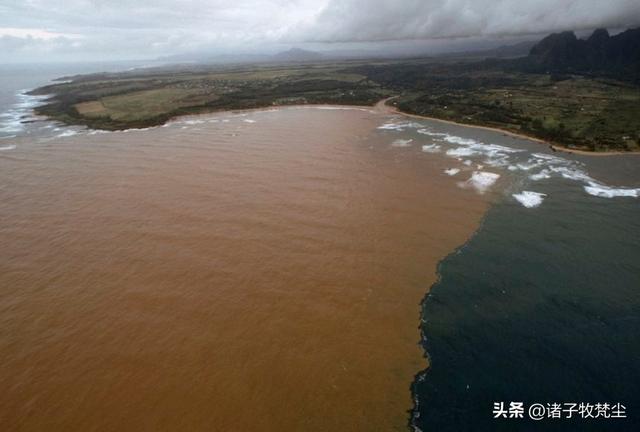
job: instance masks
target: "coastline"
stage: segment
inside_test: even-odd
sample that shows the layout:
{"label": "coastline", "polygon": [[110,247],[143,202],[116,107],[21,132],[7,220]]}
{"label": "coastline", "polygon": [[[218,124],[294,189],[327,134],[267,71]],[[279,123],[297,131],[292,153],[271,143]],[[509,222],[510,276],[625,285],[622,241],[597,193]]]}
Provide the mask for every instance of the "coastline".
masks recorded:
{"label": "coastline", "polygon": [[367,111],[371,112],[376,110],[378,103],[371,105],[351,105],[329,104],[301,104],[279,105],[269,105],[262,107],[226,110],[226,109],[208,111],[199,113],[187,114],[180,114],[172,117],[163,124],[150,127],[160,127],[173,121],[188,118],[195,118],[212,115],[218,115],[226,113],[239,115],[254,112],[267,112],[271,110],[276,110],[290,108],[303,108],[320,109],[324,108],[329,109],[347,109]]}
{"label": "coastline", "polygon": [[[298,108],[311,107],[331,107],[349,109],[364,109],[368,107],[378,112],[401,115],[408,117],[422,119],[471,128],[481,129],[503,134],[503,135],[535,142],[548,146],[552,151],[589,156],[608,156],[631,155],[640,155],[640,150],[636,151],[617,151],[597,152],[585,150],[568,148],[561,145],[552,143],[546,140],[533,136],[522,133],[519,133],[493,126],[487,126],[465,123],[428,116],[405,112],[394,106],[386,103],[398,96],[385,98],[372,105],[347,105],[325,104],[304,104],[282,105],[273,105],[274,109],[290,107]],[[176,118],[206,115],[213,113],[227,112],[236,113],[263,111],[269,108],[253,108],[249,109],[224,111],[225,110],[189,115],[181,115]]]}
{"label": "coastline", "polygon": [[180,113],[169,116],[156,123],[141,125],[134,125],[130,127],[102,128],[95,128],[84,122],[69,122],[46,113],[39,112],[36,107],[33,111],[51,121],[57,121],[69,126],[84,126],[91,130],[123,131],[133,129],[143,129],[161,127],[177,119],[219,114],[224,113],[239,114],[285,108],[311,108],[318,107],[352,109],[370,109],[380,112],[405,116],[411,118],[424,119],[443,123],[495,132],[515,138],[528,140],[545,145],[554,152],[566,153],[584,156],[599,156],[640,155],[640,150],[630,151],[608,151],[600,152],[570,148],[530,135],[494,126],[488,126],[473,124],[406,112],[401,110],[396,106],[387,104],[391,100],[395,99],[399,96],[391,96],[380,100],[372,105],[362,105],[327,103],[268,105],[260,107],[241,109],[220,109],[191,113]]}
{"label": "coastline", "polygon": [[224,113],[239,114],[252,112],[265,111],[272,109],[310,107],[327,107],[359,109],[373,109],[378,103],[372,105],[328,104],[322,103],[318,104],[314,103],[304,104],[295,103],[297,104],[265,105],[260,107],[233,109],[219,109],[203,110],[199,112],[187,113],[177,113],[171,114],[157,118],[156,121],[147,121],[126,126],[108,127],[94,127],[88,122],[82,121],[82,118],[75,118],[73,122],[39,110],[39,108],[46,107],[45,105],[33,109],[35,115],[42,117],[42,120],[52,121],[61,123],[67,126],[82,126],[87,128],[92,131],[108,131],[110,132],[123,131],[134,129],[149,129],[164,126],[174,120],[191,117],[197,117]]}
{"label": "coastline", "polygon": [[531,141],[546,145],[554,152],[561,152],[580,155],[591,156],[605,156],[628,155],[640,155],[640,150],[627,152],[617,151],[597,152],[585,150],[568,148],[524,133],[519,133],[493,126],[485,126],[465,123],[428,116],[404,112],[395,106],[385,103],[394,97],[384,99],[374,106],[381,104],[387,107],[389,112],[413,118],[423,119],[461,126],[496,132],[512,137]]}

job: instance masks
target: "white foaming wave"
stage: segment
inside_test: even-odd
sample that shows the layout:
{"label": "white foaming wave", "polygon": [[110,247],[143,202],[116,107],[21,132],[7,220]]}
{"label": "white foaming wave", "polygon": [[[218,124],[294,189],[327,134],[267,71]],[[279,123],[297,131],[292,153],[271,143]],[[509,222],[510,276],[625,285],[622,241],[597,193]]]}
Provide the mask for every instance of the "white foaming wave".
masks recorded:
{"label": "white foaming wave", "polygon": [[196,125],[205,123],[205,120],[186,120],[182,122],[184,123],[182,124],[191,125]]}
{"label": "white foaming wave", "polygon": [[386,123],[378,127],[377,128],[377,129],[384,130],[402,130],[403,128],[403,126],[399,124],[393,123]]}
{"label": "white foaming wave", "polygon": [[550,155],[542,153],[533,153],[532,155],[534,158],[541,159],[549,161],[552,161],[556,163],[566,164],[570,164],[572,162],[571,161],[558,156]]}
{"label": "white foaming wave", "polygon": [[512,196],[526,208],[533,208],[541,205],[544,199],[548,195],[541,193],[529,191],[524,191],[518,194],[512,194]]}
{"label": "white foaming wave", "polygon": [[459,147],[454,149],[450,149],[446,151],[446,155],[452,157],[457,157],[455,158],[462,157],[476,155],[477,153],[476,151],[468,147]]}
{"label": "white foaming wave", "polygon": [[379,128],[376,129],[385,130],[402,131],[408,128],[421,128],[422,126],[421,124],[413,122],[401,122],[399,123],[389,122],[377,127]]}
{"label": "white foaming wave", "polygon": [[[88,132],[88,135],[107,134],[113,133],[117,133],[121,134],[123,133],[142,132],[151,130],[157,128],[166,127],[170,124],[165,124],[161,126],[146,127],[144,128],[131,128],[120,130],[113,130],[93,129]],[[78,131],[69,131],[69,130],[57,136],[70,136],[75,135],[79,133]],[[60,128],[55,128],[54,131],[63,130]]]}
{"label": "white foaming wave", "polygon": [[524,163],[520,163],[516,164],[517,169],[523,170],[524,171],[528,171],[534,168],[536,168],[540,166],[540,164],[534,163],[530,163],[522,164]]}
{"label": "white foaming wave", "polygon": [[449,135],[447,134],[448,135],[444,136],[444,140],[448,142],[453,144],[464,145],[468,146],[479,143],[478,141],[471,139],[466,139],[461,137]]}
{"label": "white foaming wave", "polygon": [[550,178],[551,177],[550,172],[550,170],[546,169],[544,169],[539,172],[535,174],[530,175],[529,178],[530,179],[534,181],[536,181]]}
{"label": "white foaming wave", "polygon": [[466,182],[459,184],[461,186],[465,187],[470,186],[477,190],[481,194],[489,190],[492,185],[500,178],[499,174],[490,172],[482,171],[474,171],[471,176]]}
{"label": "white foaming wave", "polygon": [[456,136],[447,135],[444,140],[450,143],[465,146],[490,157],[495,156],[499,156],[504,154],[517,153],[524,151],[524,150],[509,147],[496,144],[487,144],[471,139],[464,138]]}
{"label": "white foaming wave", "polygon": [[503,156],[489,158],[484,160],[484,163],[493,167],[504,167],[509,165],[509,157],[506,155],[501,155]]}
{"label": "white foaming wave", "polygon": [[2,122],[2,126],[0,127],[0,131],[5,132],[19,132],[23,130],[24,126],[20,118],[10,118],[12,119],[8,121]]}
{"label": "white foaming wave", "polygon": [[580,182],[585,184],[583,187],[586,193],[594,196],[606,198],[623,197],[629,197],[636,198],[640,197],[640,188],[614,187],[608,186],[597,181],[590,176],[583,169],[579,168],[581,164],[567,159],[552,155],[537,153],[533,153],[533,160],[537,161],[539,166],[545,166],[540,172],[530,175],[528,178],[534,181],[550,178],[553,174],[559,175],[563,178],[574,181]]}
{"label": "white foaming wave", "polygon": [[445,173],[450,176],[454,176],[460,172],[460,169],[456,168],[452,168],[444,170]]}
{"label": "white foaming wave", "polygon": [[595,180],[589,176],[583,171],[577,168],[572,168],[565,166],[555,166],[551,165],[547,168],[552,172],[560,174],[564,178],[572,180],[586,182],[591,182]]}
{"label": "white foaming wave", "polygon": [[606,198],[623,197],[632,197],[636,198],[640,197],[640,188],[617,188],[611,187],[594,182],[590,182],[588,186],[584,186],[585,191],[589,194],[594,196]]}
{"label": "white foaming wave", "polygon": [[78,134],[78,132],[73,130],[67,130],[55,136],[58,138],[70,137]]}
{"label": "white foaming wave", "polygon": [[408,139],[404,140],[402,139],[396,139],[398,140],[394,140],[391,145],[394,147],[409,147],[413,141],[413,139]]}
{"label": "white foaming wave", "polygon": [[506,153],[520,153],[525,150],[494,144],[487,144],[479,143],[480,148],[484,149],[489,155],[496,155]]}
{"label": "white foaming wave", "polygon": [[424,128],[421,128],[416,131],[417,133],[430,136],[437,137],[445,137],[450,135],[446,133],[433,132],[428,129]]}
{"label": "white foaming wave", "polygon": [[[425,127],[419,127],[416,123],[408,122],[401,123],[395,122],[389,122],[377,128],[379,129],[402,131],[407,128],[417,128],[417,133],[429,136],[440,142],[457,145],[458,147],[446,149],[446,155],[457,159],[470,166],[472,162],[469,157],[485,156],[483,163],[494,168],[505,168],[513,172],[527,172],[538,171],[527,176],[530,181],[537,181],[557,176],[570,180],[585,183],[584,190],[591,195],[601,197],[640,197],[640,188],[612,187],[599,183],[581,168],[583,164],[570,159],[554,155],[542,153],[531,153],[526,161],[514,160],[514,153],[526,152],[525,150],[494,144],[486,144],[476,140],[433,131]],[[460,183],[461,186],[473,186],[482,194],[497,180],[492,172],[487,175],[474,173],[467,182]],[[435,153],[441,151],[441,145],[431,144],[422,146],[422,152]],[[542,201],[544,195],[534,197],[533,192],[529,194],[515,194],[531,203],[534,199]],[[478,165],[479,171],[483,166]]]}
{"label": "white foaming wave", "polygon": [[103,130],[98,129],[94,130],[91,130],[88,134],[88,135],[92,135],[103,134],[113,133],[114,132],[107,130]]}
{"label": "white foaming wave", "polygon": [[120,131],[118,132],[138,132],[147,131],[155,128],[153,127],[147,127],[145,128],[131,128]]}
{"label": "white foaming wave", "polygon": [[464,163],[464,165],[469,166],[471,166],[473,162],[470,160],[466,160],[462,163]]}
{"label": "white foaming wave", "polygon": [[30,90],[26,89],[21,91],[16,94],[18,102],[14,103],[10,109],[4,113],[0,114],[0,118],[7,119],[0,121],[0,131],[12,133],[20,132],[24,130],[24,120],[34,119],[33,108],[34,108],[42,104],[45,99],[49,97],[48,95],[34,96],[25,93]]}
{"label": "white foaming wave", "polygon": [[430,144],[432,145],[423,145],[422,147],[422,151],[428,153],[437,153],[441,151],[440,149],[441,147],[440,146],[435,144]]}
{"label": "white foaming wave", "polygon": [[530,175],[528,178],[535,181],[549,178],[554,174],[559,175],[564,178],[576,181],[588,182],[593,180],[586,172],[579,168],[580,164],[576,162],[559,157],[540,153],[535,153],[525,162],[519,162],[508,165],[507,169],[511,171],[530,171],[536,169],[541,169],[538,173]]}
{"label": "white foaming wave", "polygon": [[16,145],[8,145],[6,146],[0,146],[0,151],[5,151],[14,150],[16,147]]}
{"label": "white foaming wave", "polygon": [[30,95],[26,93],[30,91],[30,89],[24,89],[19,91],[16,95],[19,100],[19,102],[15,105],[21,108],[32,108],[37,106],[41,104],[45,100],[50,96],[48,95]]}
{"label": "white foaming wave", "polygon": [[481,155],[488,158],[483,162],[491,166],[498,167],[509,165],[509,155],[513,153],[518,153],[524,150],[493,144],[487,144],[474,140],[450,135],[446,135],[444,141],[462,146],[447,150],[446,155],[457,158]]}
{"label": "white foaming wave", "polygon": [[256,123],[256,120],[250,119],[244,119],[243,122],[248,123]]}
{"label": "white foaming wave", "polygon": [[10,135],[6,136],[2,136],[1,135],[0,140],[6,139],[9,139],[16,138],[16,135]]}

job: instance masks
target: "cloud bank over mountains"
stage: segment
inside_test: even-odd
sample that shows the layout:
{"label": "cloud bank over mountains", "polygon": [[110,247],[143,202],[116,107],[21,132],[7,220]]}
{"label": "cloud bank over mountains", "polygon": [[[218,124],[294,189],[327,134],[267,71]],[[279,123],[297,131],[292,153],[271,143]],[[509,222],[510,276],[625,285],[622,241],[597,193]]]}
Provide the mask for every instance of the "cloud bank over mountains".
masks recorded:
{"label": "cloud bank over mountains", "polygon": [[636,0],[615,0],[611,1],[593,0],[537,0],[533,1],[491,0],[409,0],[399,1],[377,0],[353,0],[347,1],[331,0],[316,18],[315,24],[308,33],[302,32],[299,37],[310,37],[320,41],[371,41],[401,39],[427,39],[461,37],[496,36],[549,33],[564,30],[588,30],[600,27],[621,28],[637,25],[640,21],[640,6]]}
{"label": "cloud bank over mountains", "polygon": [[46,0],[4,0],[0,6],[0,50],[3,54],[1,62],[36,59],[46,56],[54,59],[147,58],[198,50],[226,53],[237,51],[267,50],[271,47],[311,44],[375,43],[383,41],[424,40],[469,39],[523,36],[570,29],[585,30],[601,27],[620,29],[640,25],[640,9],[636,0],[540,0],[527,2],[520,0],[240,0],[231,1],[211,0],[140,0],[136,2],[121,0],[68,0],[64,2],[53,2]]}

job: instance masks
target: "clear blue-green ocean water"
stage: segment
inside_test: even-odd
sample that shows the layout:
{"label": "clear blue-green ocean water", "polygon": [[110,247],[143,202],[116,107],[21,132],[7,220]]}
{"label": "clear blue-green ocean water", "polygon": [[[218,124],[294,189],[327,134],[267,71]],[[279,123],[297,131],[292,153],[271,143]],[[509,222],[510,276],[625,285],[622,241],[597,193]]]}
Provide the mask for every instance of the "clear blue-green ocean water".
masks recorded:
{"label": "clear blue-green ocean water", "polygon": [[[538,182],[536,190],[548,194],[543,204],[531,210],[506,197],[492,206],[475,236],[465,245],[442,261],[439,268],[440,280],[432,288],[422,305],[423,345],[430,359],[430,369],[417,375],[413,388],[416,403],[411,420],[412,426],[423,431],[619,431],[640,431],[640,203],[634,198],[606,198],[585,194],[582,186],[559,177]],[[525,408],[533,403],[622,403],[626,408],[627,418],[586,418],[530,420],[526,412],[523,418],[494,419],[493,403],[524,402]],[[600,159],[592,163],[601,171],[617,169],[621,178],[620,161]],[[634,166],[626,165],[626,174],[633,176]]]}

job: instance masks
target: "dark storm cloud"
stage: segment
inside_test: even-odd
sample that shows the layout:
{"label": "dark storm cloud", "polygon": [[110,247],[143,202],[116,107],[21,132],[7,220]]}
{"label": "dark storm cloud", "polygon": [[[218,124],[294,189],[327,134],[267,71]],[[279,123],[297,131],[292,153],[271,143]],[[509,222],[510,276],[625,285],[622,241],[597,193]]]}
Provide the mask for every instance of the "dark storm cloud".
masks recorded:
{"label": "dark storm cloud", "polygon": [[61,2],[46,0],[3,0],[0,6],[0,62],[22,59],[61,58],[146,58],[182,52],[207,49],[212,52],[227,52],[266,49],[270,47],[318,42],[368,42],[416,39],[439,40],[450,38],[465,38],[474,39],[508,35],[538,34],[567,29],[618,28],[637,26],[640,22],[640,8],[637,0],[546,0],[534,1],[512,0],[287,0],[139,0],[135,2],[120,0],[68,0]]}
{"label": "dark storm cloud", "polygon": [[614,0],[610,1],[596,0],[540,0],[534,1],[512,0],[408,0],[400,1],[378,0],[331,0],[318,16],[312,27],[302,29],[298,37],[305,37],[320,41],[369,41],[415,39],[437,39],[442,38],[538,34],[564,30],[592,29],[597,27],[618,28],[632,27],[640,24],[640,3],[636,0]]}

